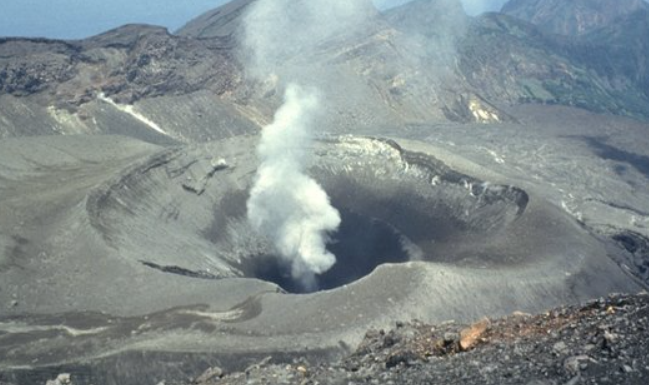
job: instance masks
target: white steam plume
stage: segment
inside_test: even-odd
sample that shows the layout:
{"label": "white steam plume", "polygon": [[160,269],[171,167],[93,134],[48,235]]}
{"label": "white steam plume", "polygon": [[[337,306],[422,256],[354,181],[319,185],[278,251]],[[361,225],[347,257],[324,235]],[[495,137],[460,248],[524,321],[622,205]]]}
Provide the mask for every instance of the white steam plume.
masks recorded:
{"label": "white steam plume", "polygon": [[[315,64],[318,51],[328,42],[364,29],[364,22],[378,13],[370,0],[255,0],[245,15],[241,57],[246,64],[247,74],[264,82],[272,80],[273,86],[279,88],[287,84],[284,105],[277,111],[273,123],[263,129],[258,152],[261,163],[247,206],[249,223],[273,243],[280,257],[291,266],[292,277],[301,282],[306,290],[316,290],[316,275],[326,272],[337,262],[335,256],[326,250],[329,233],[337,229],[341,220],[338,211],[332,207],[324,190],[304,172],[312,137],[311,132],[314,115],[318,112],[323,119],[331,117],[329,94],[321,104],[314,90],[302,88],[296,84],[318,87],[317,95],[336,85],[345,83],[327,68]],[[341,90],[336,86],[336,94]]]}
{"label": "white steam plume", "polygon": [[246,62],[248,71],[263,79],[271,74],[284,75],[294,82],[301,72],[311,72],[304,68],[297,68],[293,60],[310,56],[319,44],[338,35],[347,35],[357,28],[362,28],[363,21],[377,12],[370,0],[256,0],[244,18],[244,44],[247,56],[243,58]]}
{"label": "white steam plume", "polygon": [[308,160],[308,151],[312,138],[310,130],[314,116],[318,108],[318,99],[314,92],[308,92],[293,83],[286,88],[284,105],[276,112],[273,122],[262,130],[262,137],[257,151],[261,161],[247,206],[248,220],[255,229],[270,239],[283,259],[290,264],[293,278],[300,281],[308,291],[316,288],[315,275],[325,272],[335,264],[336,260],[335,256],[326,250],[328,233],[337,230],[341,220],[338,211],[332,206],[326,193],[317,182],[305,174],[304,167]]}

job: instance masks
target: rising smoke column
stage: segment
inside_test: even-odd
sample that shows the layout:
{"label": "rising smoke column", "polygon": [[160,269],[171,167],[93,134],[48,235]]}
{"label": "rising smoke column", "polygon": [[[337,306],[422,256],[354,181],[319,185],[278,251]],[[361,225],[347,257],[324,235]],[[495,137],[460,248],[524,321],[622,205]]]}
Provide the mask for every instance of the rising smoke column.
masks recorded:
{"label": "rising smoke column", "polygon": [[[273,123],[263,129],[258,152],[261,162],[247,207],[249,224],[273,243],[279,255],[291,268],[292,277],[302,283],[306,290],[316,290],[315,276],[329,270],[336,262],[335,256],[325,249],[329,233],[336,230],[340,222],[340,214],[330,204],[327,194],[316,182],[304,173],[311,141],[312,124],[316,113],[327,114],[328,105],[319,102],[317,95],[323,93],[322,86],[342,83],[326,69],[314,62],[319,46],[332,39],[362,28],[363,21],[377,12],[369,0],[256,0],[249,7],[243,20],[243,31],[241,61],[246,64],[246,74],[263,84],[271,84],[278,89],[287,84],[284,104],[277,112]],[[301,88],[297,83],[320,88]]]}
{"label": "rising smoke column", "polygon": [[[246,65],[247,74],[257,77],[262,81],[271,75],[276,75],[286,81],[313,86],[317,86],[317,77],[313,70],[316,63],[312,55],[317,51],[319,45],[337,36],[348,35],[362,28],[365,21],[377,12],[370,0],[255,0],[247,10],[243,22],[243,50],[241,59]],[[319,76],[326,75],[320,72]]]}
{"label": "rising smoke column", "polygon": [[335,264],[336,257],[325,249],[329,233],[336,230],[341,221],[338,211],[332,206],[326,193],[317,182],[305,174],[304,168],[308,160],[308,150],[312,140],[311,129],[314,115],[318,108],[318,100],[314,92],[308,92],[295,84],[289,84],[286,90],[284,104],[276,113],[273,123],[265,127],[257,151],[261,161],[247,206],[248,219],[253,228],[271,240],[282,258],[290,265],[293,278],[300,281],[307,290],[316,290],[315,275],[325,272]]}

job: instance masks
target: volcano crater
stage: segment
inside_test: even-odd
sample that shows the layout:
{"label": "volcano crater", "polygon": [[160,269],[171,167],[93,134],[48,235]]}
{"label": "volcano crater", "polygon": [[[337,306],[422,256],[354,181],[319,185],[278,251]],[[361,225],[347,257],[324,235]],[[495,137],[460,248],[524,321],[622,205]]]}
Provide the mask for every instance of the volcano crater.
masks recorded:
{"label": "volcano crater", "polygon": [[[475,264],[496,264],[504,261],[498,253],[477,253],[507,233],[507,228],[523,214],[529,200],[527,193],[516,187],[493,184],[456,172],[431,156],[405,151],[393,141],[368,138],[346,137],[319,142],[313,149],[314,154],[309,173],[328,193],[333,206],[338,209],[342,220],[339,229],[331,234],[327,249],[337,257],[337,263],[328,271],[316,276],[318,290],[328,290],[349,284],[369,274],[381,264],[422,261],[460,265]],[[219,263],[225,261],[234,276],[259,279],[277,284],[286,292],[303,293],[310,291],[291,275],[291,264],[279,257],[271,242],[251,229],[246,220],[246,206],[253,173],[250,169],[245,175],[245,188],[230,188],[223,194],[214,196],[217,200],[211,210],[215,215],[202,236],[217,252]],[[219,277],[211,274],[198,275],[192,268],[165,270],[200,278]],[[236,159],[237,166],[254,164],[254,159]],[[243,170],[231,171],[238,175]]]}

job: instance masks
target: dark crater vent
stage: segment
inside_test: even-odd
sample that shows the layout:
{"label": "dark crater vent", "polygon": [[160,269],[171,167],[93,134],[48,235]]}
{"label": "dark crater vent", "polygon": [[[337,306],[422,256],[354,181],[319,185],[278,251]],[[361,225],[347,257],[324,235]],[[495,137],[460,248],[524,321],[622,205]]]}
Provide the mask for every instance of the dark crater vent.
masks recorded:
{"label": "dark crater vent", "polygon": [[[509,186],[493,185],[453,171],[432,156],[404,151],[393,141],[353,138],[324,143],[316,148],[316,155],[310,173],[326,190],[334,207],[339,210],[342,220],[340,228],[332,235],[327,249],[336,255],[338,261],[329,271],[317,276],[318,290],[327,290],[346,285],[371,273],[377,266],[388,263],[403,263],[411,261],[424,261],[461,264],[481,263],[488,259],[490,263],[497,262],[497,256],[481,256],[474,251],[482,249],[476,244],[485,244],[502,232],[523,213],[528,202],[528,196],[523,190]],[[243,275],[274,282],[288,292],[301,293],[305,290],[299,281],[294,280],[290,273],[290,265],[284,263],[270,250],[263,250],[243,259],[239,267]],[[244,220],[247,192],[239,192],[238,196],[225,199],[228,215]]]}

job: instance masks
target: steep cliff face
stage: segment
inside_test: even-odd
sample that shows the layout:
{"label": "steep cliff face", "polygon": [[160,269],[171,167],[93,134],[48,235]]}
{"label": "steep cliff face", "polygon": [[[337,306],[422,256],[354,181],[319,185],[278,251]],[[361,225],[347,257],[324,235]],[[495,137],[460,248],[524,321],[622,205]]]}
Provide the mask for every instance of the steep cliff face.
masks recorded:
{"label": "steep cliff face", "polygon": [[198,40],[172,36],[164,28],[135,25],[128,25],[82,41],[71,42],[23,39],[0,39],[0,88],[4,93],[16,96],[25,96],[47,92],[62,105],[73,108],[102,93],[120,103],[131,103],[146,97],[186,94],[205,89],[221,95],[235,88],[240,71],[229,52],[231,44],[225,39]]}
{"label": "steep cliff face", "polygon": [[537,25],[545,31],[558,34],[575,36],[587,33],[599,28],[607,26],[619,18],[641,10],[649,10],[647,3],[642,0],[574,0],[570,1],[556,0],[511,0],[503,6],[502,12]]}
{"label": "steep cliff face", "polygon": [[[138,25],[128,25],[82,41],[59,41],[24,39],[0,39],[0,110],[1,114],[0,137],[55,133],[121,133],[134,132],[136,137],[156,142],[169,142],[206,139],[219,137],[222,131],[238,130],[227,125],[236,121],[241,132],[254,129],[255,124],[234,106],[241,90],[241,68],[231,54],[231,44],[226,38],[203,40],[172,36],[163,28]],[[212,117],[210,124],[226,123],[221,127],[202,126]]]}

